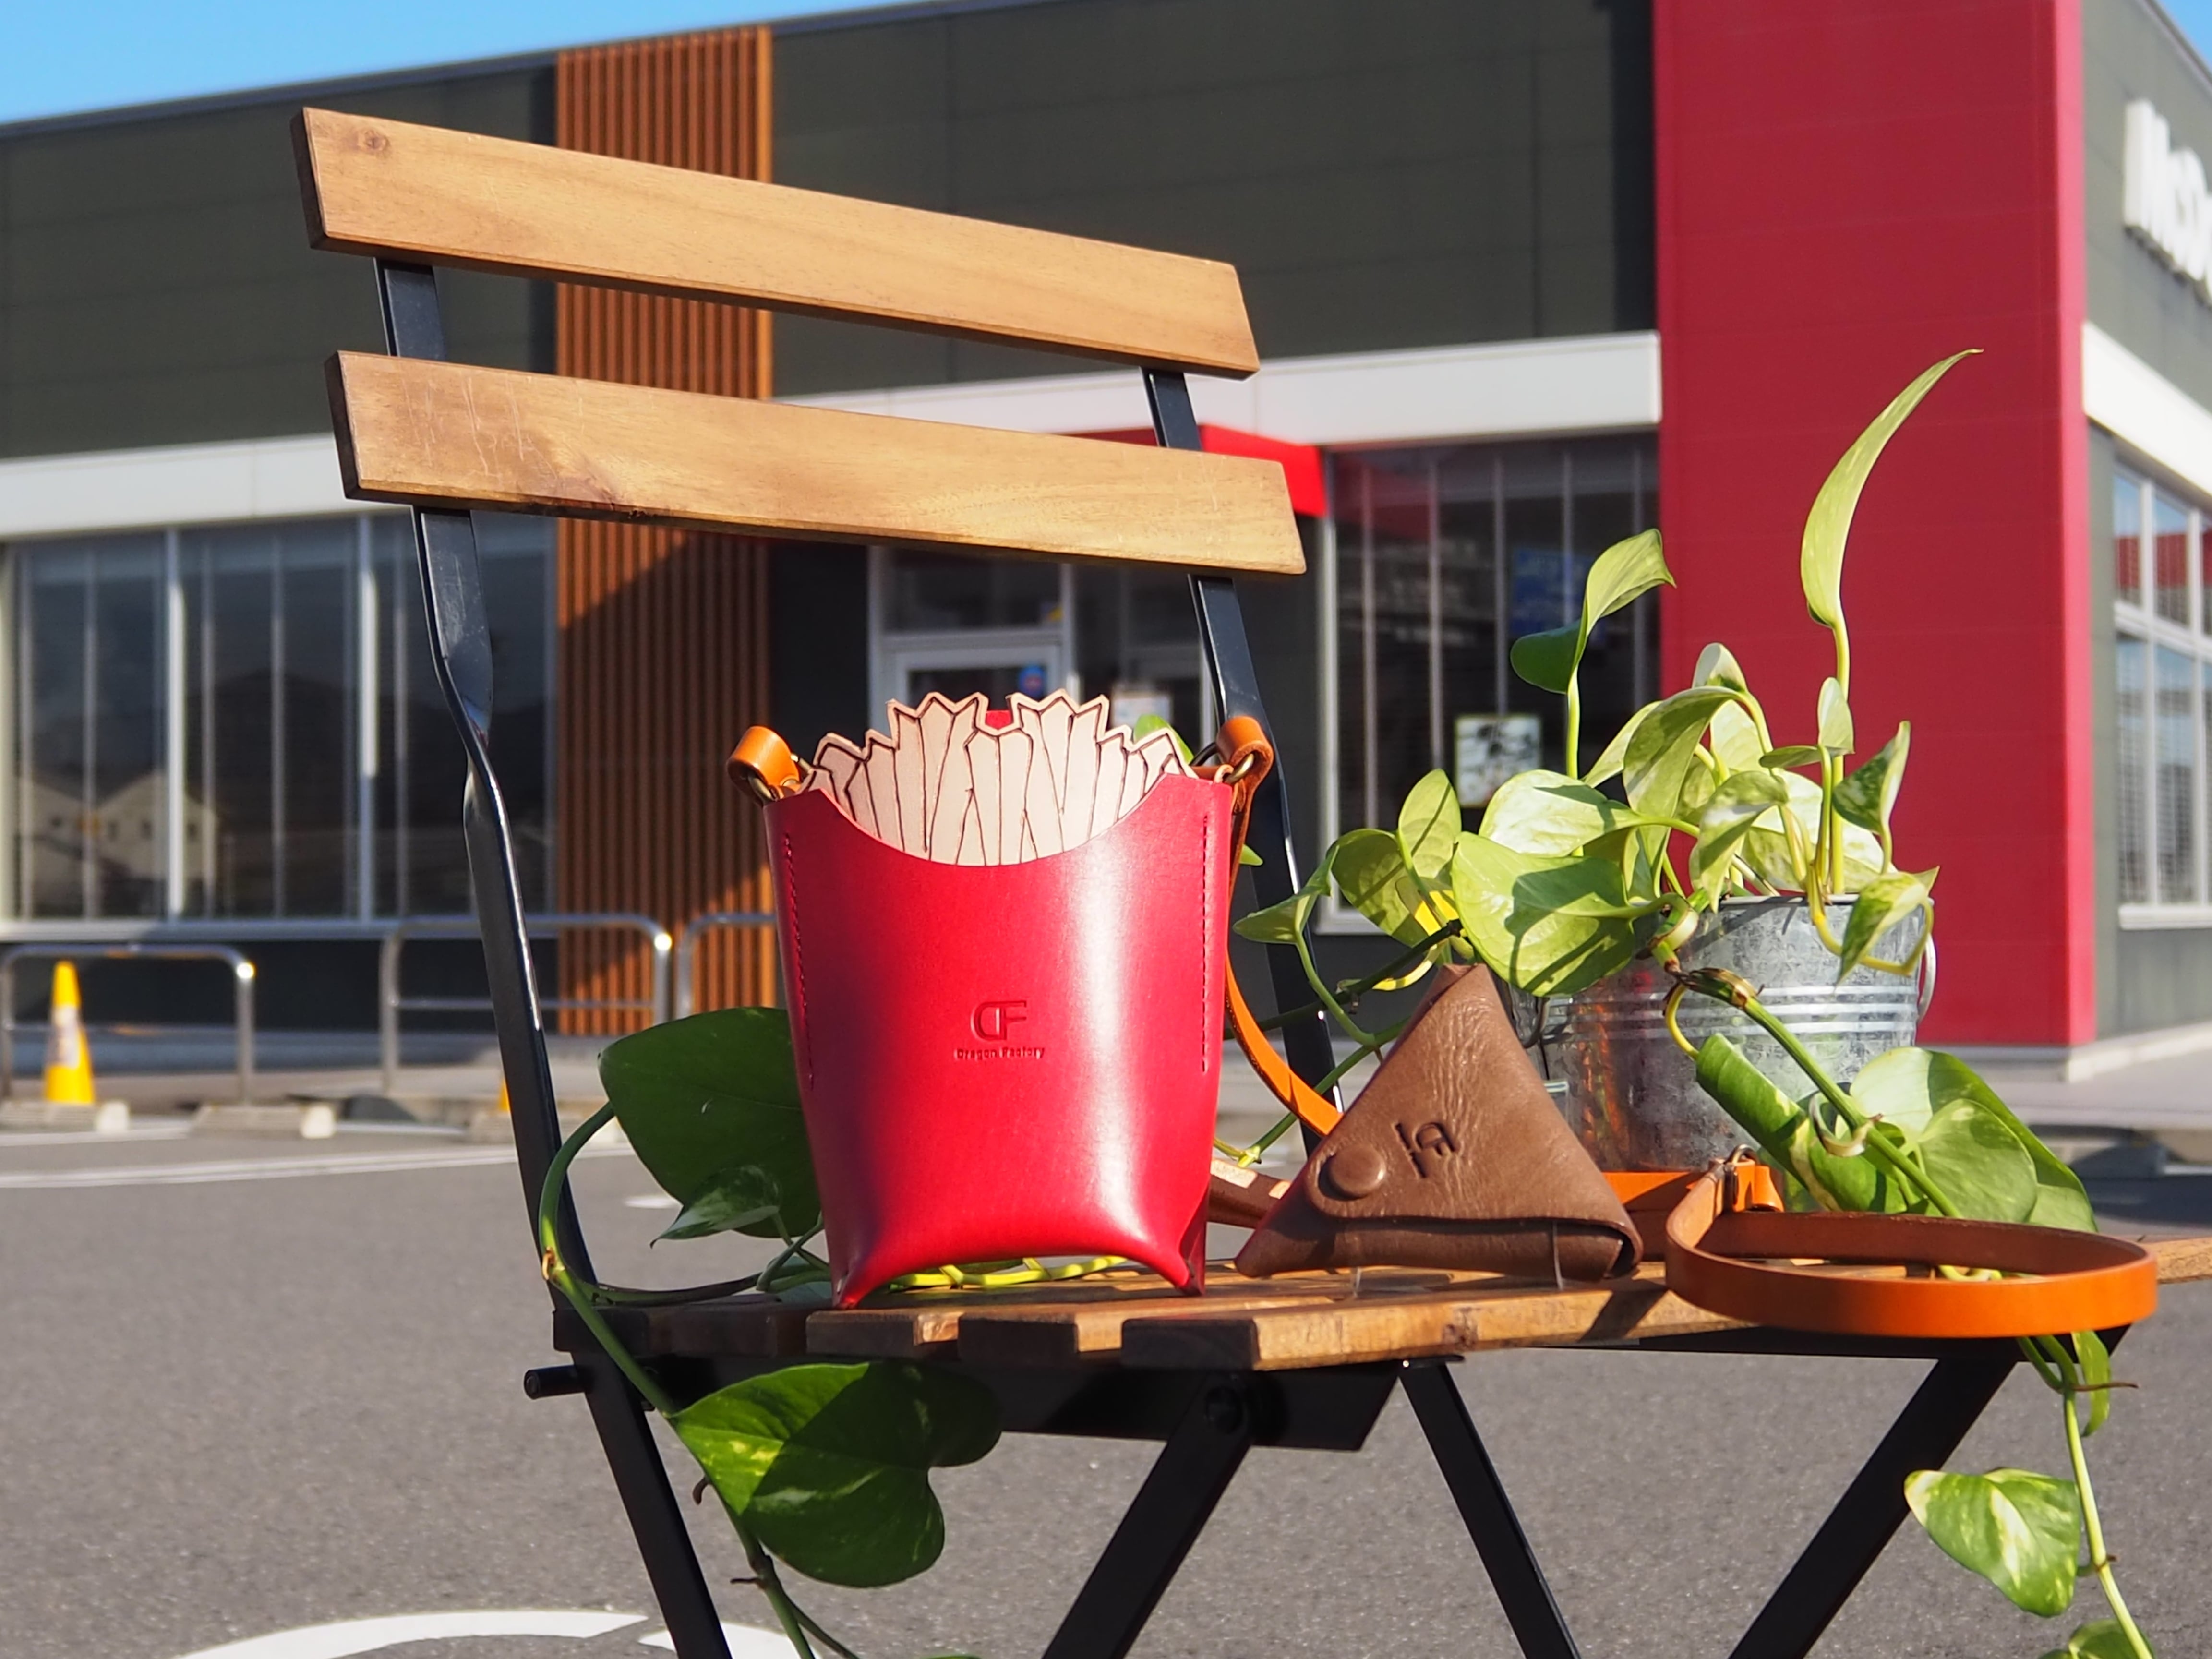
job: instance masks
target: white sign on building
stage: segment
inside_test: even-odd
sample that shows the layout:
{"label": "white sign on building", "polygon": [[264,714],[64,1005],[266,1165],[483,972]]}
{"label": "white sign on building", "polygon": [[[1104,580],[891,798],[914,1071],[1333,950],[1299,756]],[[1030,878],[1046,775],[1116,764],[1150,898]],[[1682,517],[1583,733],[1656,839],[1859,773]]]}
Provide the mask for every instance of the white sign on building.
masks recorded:
{"label": "white sign on building", "polygon": [[2124,222],[2175,270],[2190,280],[2200,299],[2212,305],[2212,190],[2203,162],[2195,150],[2174,149],[2169,124],[2147,100],[2135,100],[2126,107],[2124,161]]}

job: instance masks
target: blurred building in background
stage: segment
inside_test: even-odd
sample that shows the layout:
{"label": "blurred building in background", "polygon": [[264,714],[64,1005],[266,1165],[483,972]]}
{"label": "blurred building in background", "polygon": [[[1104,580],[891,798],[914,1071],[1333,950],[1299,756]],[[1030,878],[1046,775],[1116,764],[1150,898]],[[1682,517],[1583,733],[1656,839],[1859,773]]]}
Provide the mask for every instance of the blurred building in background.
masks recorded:
{"label": "blurred building in background", "polygon": [[[1847,580],[1863,748],[1913,720],[1899,856],[1936,866],[1944,979],[1929,1036],[2108,1060],[2212,1035],[2212,75],[2151,0],[1704,6],[1649,0],[952,0],[0,128],[0,936],[66,938],[180,931],[253,943],[273,1023],[364,1022],[376,939],[396,916],[465,908],[459,753],[429,679],[404,516],[343,500],[328,433],[323,359],[380,342],[366,266],[307,250],[286,126],[310,102],[1212,256],[1238,265],[1266,366],[1251,381],[1193,383],[1209,445],[1283,461],[1310,554],[1305,579],[1248,585],[1247,605],[1307,854],[1442,765],[1475,808],[1500,775],[1559,751],[1557,710],[1507,670],[1512,637],[1571,620],[1588,562],[1619,537],[1660,524],[1681,586],[1605,624],[1585,675],[1591,753],[1637,702],[1681,684],[1709,638],[1736,649],[1787,742],[1806,737],[1828,647],[1796,594],[1798,527],[1826,468],[1889,396],[1936,358],[1975,346],[1885,459],[1862,505]],[[868,725],[887,697],[1064,685],[1203,733],[1210,721],[1186,596],[1176,577],[496,518],[484,525],[501,702],[495,733],[533,902],[550,911],[644,910],[665,924],[764,902],[750,814],[720,780],[721,752],[755,719],[800,742]],[[1144,440],[1138,379],[1005,348],[448,273],[453,355],[472,361],[983,424]],[[767,994],[766,960],[735,939],[706,963],[705,998]],[[571,949],[560,977],[584,996],[633,985],[637,962]]]}

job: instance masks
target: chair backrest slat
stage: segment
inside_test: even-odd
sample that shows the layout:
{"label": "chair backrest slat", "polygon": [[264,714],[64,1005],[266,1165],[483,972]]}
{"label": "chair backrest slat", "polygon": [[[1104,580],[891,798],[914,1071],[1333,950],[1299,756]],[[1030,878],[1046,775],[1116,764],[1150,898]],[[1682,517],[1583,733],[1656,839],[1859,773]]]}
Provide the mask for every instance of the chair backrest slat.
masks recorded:
{"label": "chair backrest slat", "polygon": [[417,506],[514,509],[659,523],[735,532],[1161,563],[1241,573],[1297,574],[1304,566],[1282,468],[1273,461],[820,410],[414,359],[345,353],[332,359],[332,400],[348,494]]}
{"label": "chair backrest slat", "polygon": [[651,292],[716,299],[1206,374],[1246,376],[1259,366],[1235,268],[1226,264],[817,192],[375,118],[306,109],[294,129],[313,245],[325,249]]}

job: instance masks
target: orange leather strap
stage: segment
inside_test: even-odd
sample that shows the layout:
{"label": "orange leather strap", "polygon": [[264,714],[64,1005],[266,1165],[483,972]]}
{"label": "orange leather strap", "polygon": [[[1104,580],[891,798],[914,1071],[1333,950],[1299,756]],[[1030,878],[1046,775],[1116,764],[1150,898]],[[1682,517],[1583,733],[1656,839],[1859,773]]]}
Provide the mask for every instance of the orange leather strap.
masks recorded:
{"label": "orange leather strap", "polygon": [[727,758],[725,768],[731,779],[764,799],[771,800],[799,789],[803,781],[803,770],[787,742],[775,731],[761,725],[748,727]]}
{"label": "orange leather strap", "polygon": [[[1985,1338],[2057,1334],[2132,1323],[2155,1310],[2158,1286],[2157,1263],[2140,1245],[2106,1236],[2065,1230],[1924,1216],[1845,1213],[1789,1213],[1732,1207],[1727,1169],[1716,1169],[1694,1180],[1667,1221],[1665,1256],[1668,1290],[1699,1307],[1735,1318],[1781,1328],[1848,1335],[1908,1338]],[[1790,1264],[1809,1259],[1832,1262],[1993,1269],[2012,1276],[1993,1279],[1846,1277]]]}
{"label": "orange leather strap", "polygon": [[[1327,1134],[1341,1115],[1335,1105],[1301,1079],[1268,1041],[1243,995],[1231,964],[1226,971],[1226,1007],[1232,1032],[1254,1069],[1276,1099],[1316,1133]],[[1222,758],[1212,776],[1232,787],[1232,858],[1241,855],[1258,786],[1273,766],[1272,744],[1257,722],[1244,715],[1224,720],[1216,733],[1215,747]]]}

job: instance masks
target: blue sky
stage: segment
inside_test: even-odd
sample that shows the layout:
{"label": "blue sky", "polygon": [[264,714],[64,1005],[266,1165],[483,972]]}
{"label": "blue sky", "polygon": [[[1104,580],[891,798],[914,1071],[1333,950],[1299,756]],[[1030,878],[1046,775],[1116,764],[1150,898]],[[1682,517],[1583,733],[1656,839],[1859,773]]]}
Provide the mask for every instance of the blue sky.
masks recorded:
{"label": "blue sky", "polygon": [[696,28],[853,9],[856,0],[0,0],[0,122]]}
{"label": "blue sky", "polygon": [[[856,0],[0,0],[0,122],[692,28],[853,9]],[[2168,9],[2206,54],[2212,57],[2212,0],[2168,0]]]}

